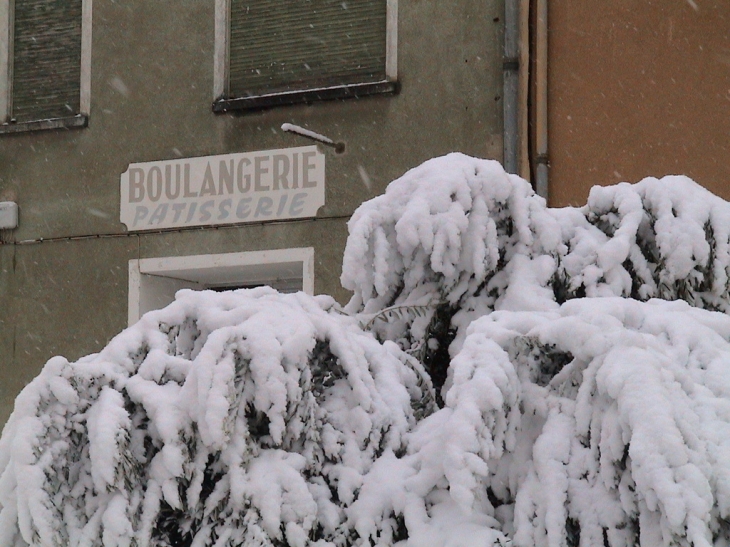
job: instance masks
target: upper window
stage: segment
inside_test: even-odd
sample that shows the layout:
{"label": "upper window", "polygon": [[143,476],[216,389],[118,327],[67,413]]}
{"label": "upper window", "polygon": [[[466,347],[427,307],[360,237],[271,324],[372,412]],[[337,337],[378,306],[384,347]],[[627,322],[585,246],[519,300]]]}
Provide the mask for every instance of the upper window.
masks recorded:
{"label": "upper window", "polygon": [[361,96],[379,93],[393,93],[396,89],[396,35],[397,29],[396,0],[217,0],[214,112],[236,109],[255,109],[287,104]]}
{"label": "upper window", "polygon": [[91,17],[91,0],[0,0],[0,115],[1,121],[0,132],[9,132],[83,126],[87,125],[89,106],[89,76]]}

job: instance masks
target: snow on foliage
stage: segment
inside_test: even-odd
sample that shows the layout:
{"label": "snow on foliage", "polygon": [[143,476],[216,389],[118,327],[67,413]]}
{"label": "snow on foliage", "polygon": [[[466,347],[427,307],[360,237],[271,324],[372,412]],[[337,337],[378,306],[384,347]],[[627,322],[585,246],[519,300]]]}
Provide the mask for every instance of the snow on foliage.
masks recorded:
{"label": "snow on foliage", "polygon": [[447,380],[442,377],[450,359],[448,348],[456,337],[455,351],[467,327],[475,318],[495,310],[548,311],[569,299],[582,297],[619,296],[643,300],[653,298],[682,299],[697,307],[729,312],[728,277],[730,273],[730,205],[685,177],[648,178],[638,183],[592,188],[586,207],[550,209],[523,179],[506,173],[497,162],[453,154],[425,162],[389,185],[385,194],[363,204],[353,216],[343,264],[342,285],[355,292],[348,310],[372,315],[371,326],[380,338],[394,340],[423,360],[438,388]]}
{"label": "snow on foliage", "polygon": [[0,547],[51,546],[451,547],[730,546],[730,296],[730,205],[682,176],[593,189],[585,208],[549,209],[524,180],[504,172],[498,163],[454,154],[427,162],[391,184],[383,195],[360,206],[351,220],[341,282],[355,294],[344,312],[327,296],[283,295],[266,288],[224,293],[181,291],[171,306],[148,314],[114,339],[102,352],[71,363],[55,357],[21,394],[0,441]]}
{"label": "snow on foliage", "polygon": [[569,248],[560,258],[560,275],[567,293],[563,298],[616,295],[642,300],[661,298],[667,300],[682,299],[696,307],[729,312],[728,276],[730,272],[730,205],[684,176],[667,176],[662,179],[648,178],[634,185],[624,183],[610,187],[594,187],[590,193],[587,205],[580,211],[586,222],[573,222],[573,209],[552,210],[563,227],[563,238]]}
{"label": "snow on foliage", "polygon": [[[504,294],[509,284],[509,273],[534,257],[548,255],[561,245],[559,226],[546,207],[543,199],[535,195],[528,183],[516,176],[507,174],[498,163],[454,154],[428,161],[389,185],[385,194],[361,205],[349,222],[350,233],[344,258],[342,280],[343,286],[355,292],[348,309],[375,315],[391,307],[406,310],[432,307],[453,313],[478,298],[482,300],[481,313],[494,309],[496,299]],[[423,338],[429,318],[417,314],[411,341]],[[383,334],[392,339],[404,334],[392,329],[384,329]],[[532,275],[542,275],[546,265],[540,263]],[[373,322],[374,328],[382,327],[379,322]]]}
{"label": "snow on foliage", "polygon": [[[391,343],[380,344],[357,328],[355,320],[324,310],[334,303],[327,296],[314,299],[303,294],[283,295],[264,288],[233,293],[182,292],[169,308],[151,313],[112,341],[104,351],[73,363],[55,357],[20,395],[0,445],[0,545],[90,546],[169,545],[287,545],[299,547],[319,541],[321,545],[350,545],[353,541],[350,511],[367,474],[381,455],[405,452],[405,434],[434,406],[430,385],[419,364]],[[381,518],[372,527],[372,533],[387,536],[397,532],[390,520]]]}
{"label": "snow on foliage", "polygon": [[[654,300],[644,303],[630,299],[611,297],[600,299],[576,299],[551,312],[497,312],[479,319],[469,327],[463,348],[453,361],[455,381],[446,398],[450,408],[464,404],[456,399],[467,385],[484,400],[482,409],[486,447],[479,455],[490,472],[482,478],[476,492],[487,490],[518,545],[703,546],[730,544],[730,457],[730,342],[730,316],[689,307],[688,303]],[[472,372],[482,366],[494,382],[485,384]]]}

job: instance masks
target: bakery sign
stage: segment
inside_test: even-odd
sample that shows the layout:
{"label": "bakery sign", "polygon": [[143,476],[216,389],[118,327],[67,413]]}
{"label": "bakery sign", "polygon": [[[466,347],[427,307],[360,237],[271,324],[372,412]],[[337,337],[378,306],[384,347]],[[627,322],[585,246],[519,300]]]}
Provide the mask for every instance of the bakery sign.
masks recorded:
{"label": "bakery sign", "polygon": [[130,231],[137,231],[168,228],[259,222],[314,217],[325,200],[325,157],[315,146],[293,148],[130,164],[126,172],[121,175],[121,196],[120,219]]}

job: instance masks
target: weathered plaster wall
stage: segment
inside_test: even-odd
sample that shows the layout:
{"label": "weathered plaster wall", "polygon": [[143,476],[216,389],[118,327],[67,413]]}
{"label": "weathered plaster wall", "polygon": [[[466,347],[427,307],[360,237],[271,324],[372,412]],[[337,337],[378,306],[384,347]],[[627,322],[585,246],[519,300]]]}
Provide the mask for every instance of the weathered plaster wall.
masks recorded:
{"label": "weathered plaster wall", "polygon": [[[483,157],[501,158],[501,78],[502,2],[407,0],[399,2],[399,79],[403,90],[396,96],[280,108],[254,115],[212,114],[214,1],[140,0],[132,2],[96,2],[93,7],[92,110],[88,129],[0,136],[0,200],[13,199],[20,205],[20,227],[9,236],[15,242],[45,238],[45,243],[0,245],[0,424],[8,417],[14,397],[52,355],[63,354],[71,360],[98,350],[127,324],[127,262],[135,258],[311,246],[315,248],[315,291],[346,301],[349,295],[338,285],[347,219],[361,202],[383,192],[387,182],[429,158],[456,150]],[[129,163],[307,145],[312,142],[279,130],[284,121],[301,125],[347,145],[343,155],[326,148],[327,199],[316,220],[159,234],[129,235],[119,221],[119,177]],[[52,239],[99,234],[115,236],[58,242]]]}

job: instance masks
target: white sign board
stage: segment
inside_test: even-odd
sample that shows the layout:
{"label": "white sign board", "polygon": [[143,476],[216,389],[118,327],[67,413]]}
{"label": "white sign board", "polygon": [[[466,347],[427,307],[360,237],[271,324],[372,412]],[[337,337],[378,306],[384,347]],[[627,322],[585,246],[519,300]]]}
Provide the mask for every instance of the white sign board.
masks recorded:
{"label": "white sign board", "polygon": [[314,217],[325,200],[325,156],[314,146],[130,164],[126,172],[121,175],[121,195],[120,220],[132,231],[194,226],[217,225]]}

